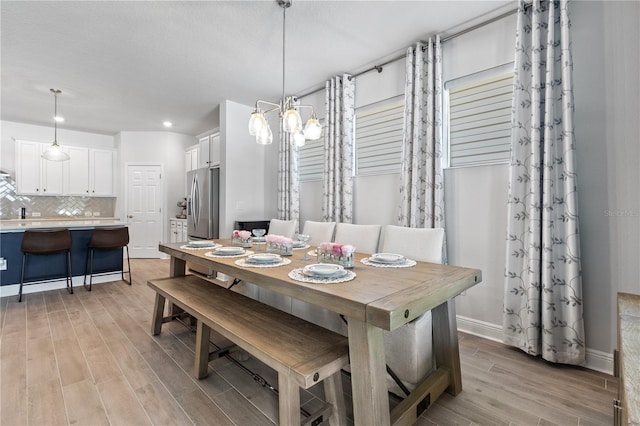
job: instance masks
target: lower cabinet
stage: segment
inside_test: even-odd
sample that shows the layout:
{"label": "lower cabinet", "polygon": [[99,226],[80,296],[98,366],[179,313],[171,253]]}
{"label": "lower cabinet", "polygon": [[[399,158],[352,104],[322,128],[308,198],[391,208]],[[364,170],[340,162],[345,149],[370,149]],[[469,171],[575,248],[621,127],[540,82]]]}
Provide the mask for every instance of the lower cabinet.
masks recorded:
{"label": "lower cabinet", "polygon": [[187,229],[187,219],[180,219],[176,218],[174,219],[170,219],[170,243],[182,242],[186,242],[188,240]]}

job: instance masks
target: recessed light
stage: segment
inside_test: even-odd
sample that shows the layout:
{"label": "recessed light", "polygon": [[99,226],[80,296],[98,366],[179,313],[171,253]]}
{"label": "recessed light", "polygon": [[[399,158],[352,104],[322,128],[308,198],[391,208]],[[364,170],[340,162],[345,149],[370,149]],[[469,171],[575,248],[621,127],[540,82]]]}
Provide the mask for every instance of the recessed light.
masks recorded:
{"label": "recessed light", "polygon": [[164,121],[163,123],[164,127],[168,127],[166,128],[172,127],[172,122],[168,121]]}

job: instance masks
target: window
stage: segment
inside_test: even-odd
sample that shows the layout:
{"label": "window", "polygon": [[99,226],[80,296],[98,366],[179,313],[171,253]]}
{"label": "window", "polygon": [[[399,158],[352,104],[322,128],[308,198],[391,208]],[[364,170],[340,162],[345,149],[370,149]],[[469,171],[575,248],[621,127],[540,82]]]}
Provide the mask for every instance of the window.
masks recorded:
{"label": "window", "polygon": [[381,174],[400,173],[401,169],[404,113],[404,96],[402,95],[360,108],[356,111],[355,120],[355,148],[356,176]]}
{"label": "window", "polygon": [[453,167],[508,162],[510,153],[511,114],[513,91],[513,63],[447,82],[445,86],[446,94],[445,99],[448,103],[449,166]]}
{"label": "window", "polygon": [[299,154],[299,178],[300,182],[313,181],[321,180],[323,178],[324,164],[324,137],[326,130],[325,121],[324,119],[320,119],[323,137],[314,141],[308,140],[303,147],[298,148]]}

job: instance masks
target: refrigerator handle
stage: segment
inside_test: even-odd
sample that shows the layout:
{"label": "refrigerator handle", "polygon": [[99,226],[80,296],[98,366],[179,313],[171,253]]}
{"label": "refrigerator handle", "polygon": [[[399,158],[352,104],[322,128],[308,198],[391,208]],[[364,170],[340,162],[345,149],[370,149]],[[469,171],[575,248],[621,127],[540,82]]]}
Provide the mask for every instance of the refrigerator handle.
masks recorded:
{"label": "refrigerator handle", "polygon": [[192,189],[192,200],[193,206],[192,204],[194,223],[194,228],[197,229],[200,219],[200,195],[199,182],[196,174],[194,174]]}

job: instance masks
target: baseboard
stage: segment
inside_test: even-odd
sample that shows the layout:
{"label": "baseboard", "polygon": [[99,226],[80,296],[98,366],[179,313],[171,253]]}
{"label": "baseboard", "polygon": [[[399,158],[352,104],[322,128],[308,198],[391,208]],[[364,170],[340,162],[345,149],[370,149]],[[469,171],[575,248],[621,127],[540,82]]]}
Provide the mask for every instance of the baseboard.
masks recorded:
{"label": "baseboard", "polygon": [[[51,281],[23,286],[23,294],[33,293],[52,290],[62,289],[66,288],[66,279],[58,279],[60,280]],[[121,271],[98,275],[94,275],[93,280],[93,285],[107,282],[111,282],[121,280],[122,276]],[[0,286],[0,297],[17,296],[19,292],[19,284],[14,284],[10,285]],[[82,276],[72,277],[73,288],[82,288],[84,277]]]}
{"label": "baseboard", "polygon": [[[456,317],[458,330],[463,332],[497,342],[502,342],[502,325],[498,325],[458,315]],[[583,367],[593,370],[613,375],[613,354],[600,351],[594,349],[586,348],[586,363]]]}

